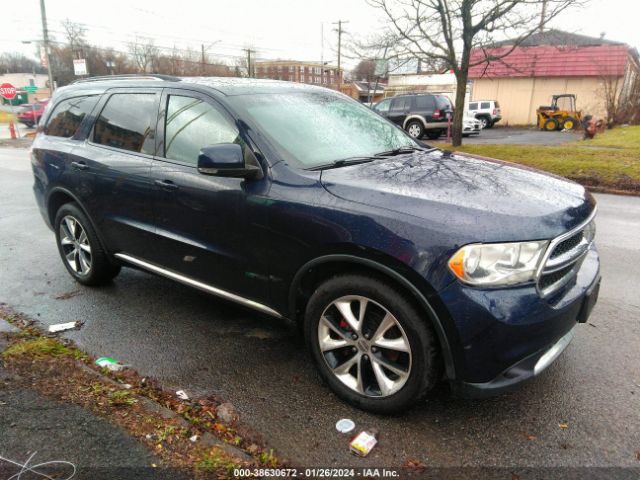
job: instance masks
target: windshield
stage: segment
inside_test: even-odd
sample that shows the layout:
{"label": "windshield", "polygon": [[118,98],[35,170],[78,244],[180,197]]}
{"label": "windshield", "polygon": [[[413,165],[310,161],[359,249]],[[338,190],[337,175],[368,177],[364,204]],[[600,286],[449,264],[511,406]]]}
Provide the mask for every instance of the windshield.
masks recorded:
{"label": "windshield", "polygon": [[246,121],[255,124],[284,160],[293,165],[303,168],[312,168],[358,157],[366,157],[404,147],[421,147],[401,130],[362,104],[330,91],[307,92],[270,93],[233,96],[227,99]]}

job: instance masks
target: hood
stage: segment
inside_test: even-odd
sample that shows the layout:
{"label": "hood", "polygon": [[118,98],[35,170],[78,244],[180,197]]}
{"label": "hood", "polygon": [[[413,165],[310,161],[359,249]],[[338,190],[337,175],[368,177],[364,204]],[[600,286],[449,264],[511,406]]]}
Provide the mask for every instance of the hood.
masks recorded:
{"label": "hood", "polygon": [[328,192],[343,199],[402,215],[412,216],[435,229],[445,229],[453,234],[459,232],[460,243],[479,241],[489,242],[548,239],[558,236],[586,220],[595,207],[595,199],[581,186],[562,178],[511,163],[463,154],[452,154],[438,150],[427,152],[418,152],[351,166],[322,171],[321,181]]}

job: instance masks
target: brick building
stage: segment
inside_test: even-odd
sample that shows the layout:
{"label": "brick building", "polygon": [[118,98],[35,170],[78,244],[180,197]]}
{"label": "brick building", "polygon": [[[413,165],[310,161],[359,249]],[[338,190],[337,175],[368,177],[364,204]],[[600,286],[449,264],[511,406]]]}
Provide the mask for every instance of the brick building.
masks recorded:
{"label": "brick building", "polygon": [[259,61],[255,62],[254,71],[256,78],[260,78],[280,80],[311,84],[337,89],[343,72],[342,68],[339,75],[337,67],[329,65],[323,65],[318,62],[309,62],[289,60],[279,60],[275,61]]}

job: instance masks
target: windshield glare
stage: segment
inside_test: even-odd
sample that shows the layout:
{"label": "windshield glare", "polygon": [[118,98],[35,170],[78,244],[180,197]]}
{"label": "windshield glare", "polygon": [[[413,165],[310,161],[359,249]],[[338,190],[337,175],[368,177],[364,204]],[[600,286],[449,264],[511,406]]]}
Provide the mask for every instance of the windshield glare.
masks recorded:
{"label": "windshield glare", "polygon": [[362,104],[333,92],[289,92],[285,93],[240,95],[228,99],[247,122],[255,124],[266,137],[284,160],[293,165],[303,168],[312,168],[356,157],[366,157],[402,147],[419,147],[419,145],[401,130]]}

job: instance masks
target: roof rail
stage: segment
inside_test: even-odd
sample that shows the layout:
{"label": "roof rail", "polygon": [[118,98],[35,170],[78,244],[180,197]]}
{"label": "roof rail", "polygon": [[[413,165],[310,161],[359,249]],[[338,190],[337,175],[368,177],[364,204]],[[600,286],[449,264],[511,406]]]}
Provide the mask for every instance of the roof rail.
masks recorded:
{"label": "roof rail", "polygon": [[176,81],[180,81],[182,78],[174,76],[161,74],[123,74],[121,75],[114,75],[100,76],[90,77],[73,81],[71,84],[85,83],[92,82],[111,80],[153,80]]}

